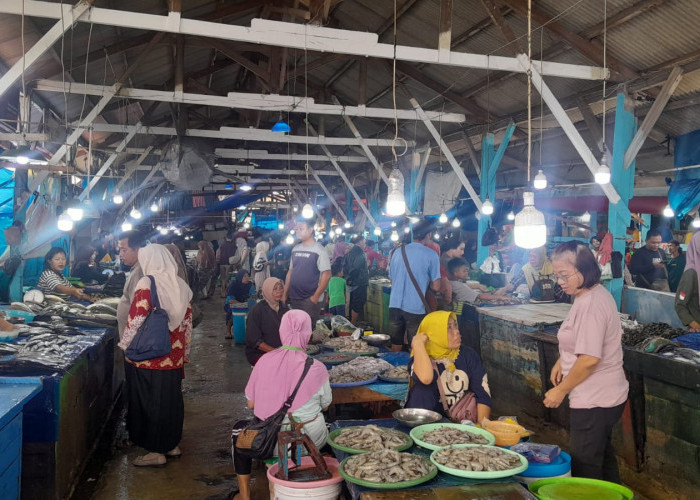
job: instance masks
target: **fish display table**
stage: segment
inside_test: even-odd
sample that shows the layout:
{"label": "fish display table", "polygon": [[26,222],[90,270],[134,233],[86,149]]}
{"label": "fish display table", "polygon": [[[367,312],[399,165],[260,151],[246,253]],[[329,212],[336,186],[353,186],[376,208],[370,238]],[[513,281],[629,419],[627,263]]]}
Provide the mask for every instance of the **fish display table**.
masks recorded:
{"label": "fish display table", "polygon": [[80,348],[63,357],[63,364],[58,367],[22,359],[5,358],[0,361],[0,377],[38,377],[41,381],[41,391],[24,407],[23,418],[22,463],[22,499],[58,500],[68,497],[94,446],[106,422],[114,404],[113,385],[115,338],[114,329],[81,329]]}
{"label": "fish display table", "polygon": [[[470,479],[453,476],[439,471],[435,478],[416,486],[403,490],[384,491],[371,489],[345,481],[352,500],[407,499],[450,499],[487,498],[520,499],[535,500],[534,496],[512,478],[481,480]],[[394,428],[408,434],[412,430],[391,417],[390,419],[356,420],[337,421],[331,424],[331,430],[344,427],[373,424],[381,427]],[[415,445],[405,451],[428,458],[431,452]],[[342,451],[332,448],[336,457],[340,462],[349,455]]]}
{"label": "fish display table", "polygon": [[371,409],[374,416],[385,414],[398,408],[399,403],[403,400],[407,389],[407,384],[392,384],[380,382],[375,383],[362,386],[348,387],[340,387],[332,388],[332,394],[333,398],[329,410],[331,418],[335,417],[336,409],[336,405],[343,404],[362,404],[367,406]]}

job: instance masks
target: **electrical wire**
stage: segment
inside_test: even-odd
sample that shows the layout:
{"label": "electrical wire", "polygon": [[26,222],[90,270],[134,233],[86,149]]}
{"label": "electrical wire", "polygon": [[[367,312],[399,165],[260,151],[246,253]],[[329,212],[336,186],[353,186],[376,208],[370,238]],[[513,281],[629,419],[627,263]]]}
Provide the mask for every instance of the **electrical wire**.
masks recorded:
{"label": "electrical wire", "polygon": [[532,68],[531,51],[532,31],[531,20],[532,16],[531,11],[531,6],[532,0],[528,0],[527,7],[527,23],[528,29],[527,33],[528,51],[528,60],[529,64],[527,74],[527,97],[528,119],[528,134],[527,157],[527,183],[530,184],[531,170],[531,150],[532,130],[532,126],[531,122],[532,114],[531,106],[532,90],[531,82],[532,78]]}
{"label": "electrical wire", "polygon": [[[604,8],[603,31],[603,68],[607,70],[607,0],[603,1]],[[603,93],[602,132],[602,138],[603,148],[605,148],[606,132],[606,88],[607,76],[604,76],[603,81]]]}

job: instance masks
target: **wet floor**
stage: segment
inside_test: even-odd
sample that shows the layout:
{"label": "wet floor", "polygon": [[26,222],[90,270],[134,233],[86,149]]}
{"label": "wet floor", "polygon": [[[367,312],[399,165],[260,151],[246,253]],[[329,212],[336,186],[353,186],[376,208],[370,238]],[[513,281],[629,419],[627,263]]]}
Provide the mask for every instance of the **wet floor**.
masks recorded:
{"label": "wet floor", "polygon": [[[83,492],[87,483],[96,482],[89,493],[80,493],[80,498],[98,500],[144,500],[173,499],[222,500],[229,499],[237,488],[236,476],[232,465],[230,446],[230,431],[235,420],[252,417],[252,412],[247,409],[243,392],[251,369],[245,358],[243,347],[225,339],[225,320],[220,296],[202,302],[204,317],[193,333],[191,361],[185,368],[184,392],[185,414],[181,458],[169,461],[164,468],[136,468],[130,462],[146,451],[135,447],[125,448],[106,446],[111,457],[104,463],[104,457],[96,457],[91,471],[81,480]],[[255,498],[266,498],[268,489],[266,478],[253,483]],[[118,425],[119,419],[115,417],[113,427]],[[113,441],[119,441],[119,431]]]}

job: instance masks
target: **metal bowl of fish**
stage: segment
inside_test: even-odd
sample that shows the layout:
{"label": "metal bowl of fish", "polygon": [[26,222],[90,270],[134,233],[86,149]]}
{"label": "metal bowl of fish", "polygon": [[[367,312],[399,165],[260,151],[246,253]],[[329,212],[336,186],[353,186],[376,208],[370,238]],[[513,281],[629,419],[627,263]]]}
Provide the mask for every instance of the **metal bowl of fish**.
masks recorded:
{"label": "metal bowl of fish", "polygon": [[375,489],[405,489],[428,481],[437,475],[438,469],[426,459],[417,455],[390,450],[381,450],[348,457],[341,462],[339,469],[341,476],[348,481],[363,486]]}
{"label": "metal bowl of fish", "polygon": [[357,454],[387,449],[402,451],[408,449],[413,445],[413,441],[409,435],[400,431],[393,429],[369,424],[371,425],[346,427],[334,430],[328,434],[327,443],[331,446],[346,453]]}
{"label": "metal bowl of fish", "polygon": [[441,471],[454,476],[476,479],[492,479],[512,476],[524,471],[528,468],[529,464],[525,457],[513,451],[492,446],[469,444],[460,444],[451,446],[434,451],[430,454],[430,459]]}
{"label": "metal bowl of fish", "polygon": [[385,334],[373,334],[369,335],[366,335],[361,339],[366,342],[372,346],[382,346],[388,343],[390,339],[390,336]]}
{"label": "metal bowl of fish", "polygon": [[349,337],[334,337],[323,341],[322,344],[323,348],[329,350],[336,350],[337,348],[341,348],[349,344],[356,342]]}
{"label": "metal bowl of fish", "polygon": [[351,361],[354,357],[351,355],[332,353],[325,352],[325,353],[320,354],[313,356],[315,360],[317,360],[324,364],[327,367],[337,365]]}
{"label": "metal bowl of fish", "polygon": [[405,408],[396,410],[391,414],[396,420],[408,427],[415,427],[426,424],[437,422],[442,419],[442,415],[434,411],[420,408]]}
{"label": "metal bowl of fish", "polygon": [[337,375],[330,373],[330,387],[333,388],[352,387],[366,385],[373,383],[377,381],[377,376],[347,374]]}
{"label": "metal bowl of fish", "polygon": [[427,449],[436,450],[449,446],[461,444],[492,445],[495,443],[495,437],[489,432],[477,427],[453,423],[434,423],[432,424],[422,425],[411,430],[410,434],[414,441],[420,446]]}
{"label": "metal bowl of fish", "polygon": [[379,347],[370,346],[364,341],[359,340],[349,344],[335,349],[335,353],[351,354],[359,356],[375,356],[379,351]]}

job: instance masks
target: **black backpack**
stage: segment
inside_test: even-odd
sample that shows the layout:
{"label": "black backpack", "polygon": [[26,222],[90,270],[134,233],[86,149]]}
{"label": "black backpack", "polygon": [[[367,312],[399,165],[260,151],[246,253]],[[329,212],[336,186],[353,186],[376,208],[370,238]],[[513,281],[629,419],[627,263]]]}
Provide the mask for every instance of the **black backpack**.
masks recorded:
{"label": "black backpack", "polygon": [[618,252],[619,251],[615,251],[611,253],[611,269],[613,278],[622,278],[623,276],[622,265],[623,257],[622,253]]}

